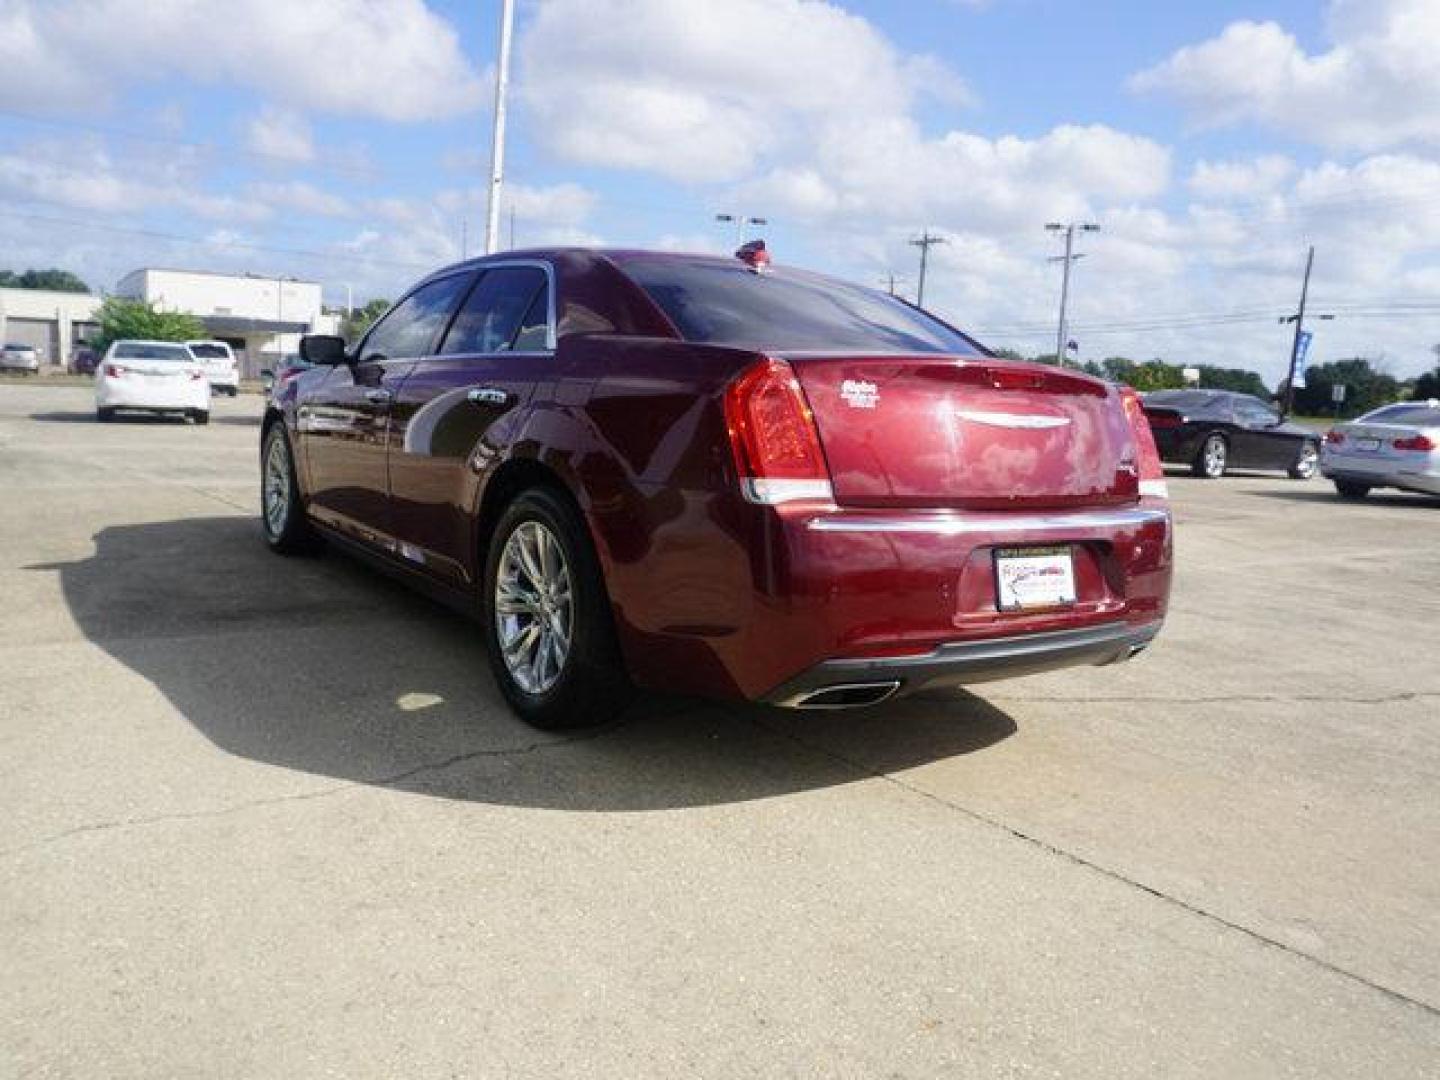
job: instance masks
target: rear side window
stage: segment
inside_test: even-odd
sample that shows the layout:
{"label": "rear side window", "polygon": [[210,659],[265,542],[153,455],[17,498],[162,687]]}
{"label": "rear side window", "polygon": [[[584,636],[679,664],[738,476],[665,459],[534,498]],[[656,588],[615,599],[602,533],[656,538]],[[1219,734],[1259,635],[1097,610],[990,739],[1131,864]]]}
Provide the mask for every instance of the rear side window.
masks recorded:
{"label": "rear side window", "polygon": [[461,273],[432,282],[418,289],[389,311],[365,339],[359,358],[361,362],[422,357],[429,354],[443,326],[448,320],[470,280],[470,275]]}
{"label": "rear side window", "polygon": [[198,343],[189,345],[190,350],[197,358],[206,359],[230,359],[230,354],[228,347],[222,344],[214,344]]}
{"label": "rear side window", "polygon": [[535,266],[503,266],[487,270],[464,303],[448,332],[440,352],[447,355],[462,354],[489,354],[520,346],[518,335],[524,324],[532,331],[526,338],[526,351],[533,351],[534,324],[533,314],[538,304],[540,349],[544,349],[546,340],[547,282],[545,271]]}
{"label": "rear side window", "polygon": [[763,349],[788,350],[862,350],[870,352],[914,352],[982,355],[974,342],[921,311],[881,292],[786,268],[758,275],[741,263],[636,258],[623,261],[622,269],[657,303],[687,341]]}

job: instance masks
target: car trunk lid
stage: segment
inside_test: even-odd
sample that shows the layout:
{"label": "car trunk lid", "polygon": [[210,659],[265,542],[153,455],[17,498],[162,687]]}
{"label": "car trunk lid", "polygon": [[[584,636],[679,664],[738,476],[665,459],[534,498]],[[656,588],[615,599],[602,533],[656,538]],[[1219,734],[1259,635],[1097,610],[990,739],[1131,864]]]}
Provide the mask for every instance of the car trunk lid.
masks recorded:
{"label": "car trunk lid", "polygon": [[982,509],[1103,505],[1135,501],[1140,496],[1134,437],[1118,393],[1099,380],[1064,370],[997,360],[935,355],[895,356],[830,356],[782,354],[794,369],[812,409],[831,474],[837,504],[860,506],[952,507]]}

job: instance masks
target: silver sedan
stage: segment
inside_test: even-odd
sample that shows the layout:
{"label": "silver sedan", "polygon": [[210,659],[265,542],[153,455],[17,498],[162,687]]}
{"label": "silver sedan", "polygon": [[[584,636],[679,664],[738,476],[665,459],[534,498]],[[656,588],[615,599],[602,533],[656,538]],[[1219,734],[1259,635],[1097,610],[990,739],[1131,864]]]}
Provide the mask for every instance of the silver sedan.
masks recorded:
{"label": "silver sedan", "polygon": [[1335,425],[1326,435],[1322,447],[1320,465],[1322,474],[1333,481],[1341,498],[1362,499],[1372,488],[1383,487],[1440,495],[1440,399],[1387,405],[1348,423]]}
{"label": "silver sedan", "polygon": [[0,349],[0,371],[18,372],[25,374],[37,374],[40,366],[39,351],[32,346],[20,344],[4,344]]}

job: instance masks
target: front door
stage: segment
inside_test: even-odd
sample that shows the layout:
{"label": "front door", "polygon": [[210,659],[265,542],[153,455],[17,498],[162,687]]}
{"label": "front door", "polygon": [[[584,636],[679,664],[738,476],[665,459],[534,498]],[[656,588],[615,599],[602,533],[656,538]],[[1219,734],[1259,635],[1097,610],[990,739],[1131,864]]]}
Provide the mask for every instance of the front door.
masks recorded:
{"label": "front door", "polygon": [[396,541],[401,556],[449,583],[464,587],[471,584],[482,541],[474,535],[473,524],[478,488],[493,449],[505,440],[504,419],[528,401],[536,380],[549,369],[554,347],[549,278],[543,263],[495,263],[485,269],[434,354],[413,366],[393,404],[390,467]]}
{"label": "front door", "polygon": [[311,514],[323,524],[383,548],[394,548],[386,458],[392,405],[405,378],[419,359],[429,354],[473,275],[464,272],[425,284],[398,303],[369,331],[351,364],[336,367],[310,389],[299,404],[298,424],[309,484]]}
{"label": "front door", "polygon": [[1294,456],[1297,446],[1288,430],[1283,427],[1278,413],[1258,399],[1238,398],[1235,405],[1236,436],[1230,462],[1234,467],[1268,469],[1288,466]]}

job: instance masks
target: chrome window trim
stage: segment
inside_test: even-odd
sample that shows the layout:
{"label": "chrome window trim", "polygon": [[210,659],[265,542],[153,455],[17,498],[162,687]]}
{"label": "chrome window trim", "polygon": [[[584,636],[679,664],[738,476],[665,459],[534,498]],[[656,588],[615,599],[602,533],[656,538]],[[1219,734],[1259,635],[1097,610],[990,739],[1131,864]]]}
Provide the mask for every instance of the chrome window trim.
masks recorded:
{"label": "chrome window trim", "polygon": [[482,274],[490,270],[512,267],[532,267],[541,269],[546,276],[547,300],[547,318],[546,347],[544,351],[516,354],[535,356],[553,355],[558,346],[557,315],[557,298],[556,275],[553,265],[546,260],[531,258],[512,258],[502,257],[494,260],[484,260],[472,264],[473,269]]}

